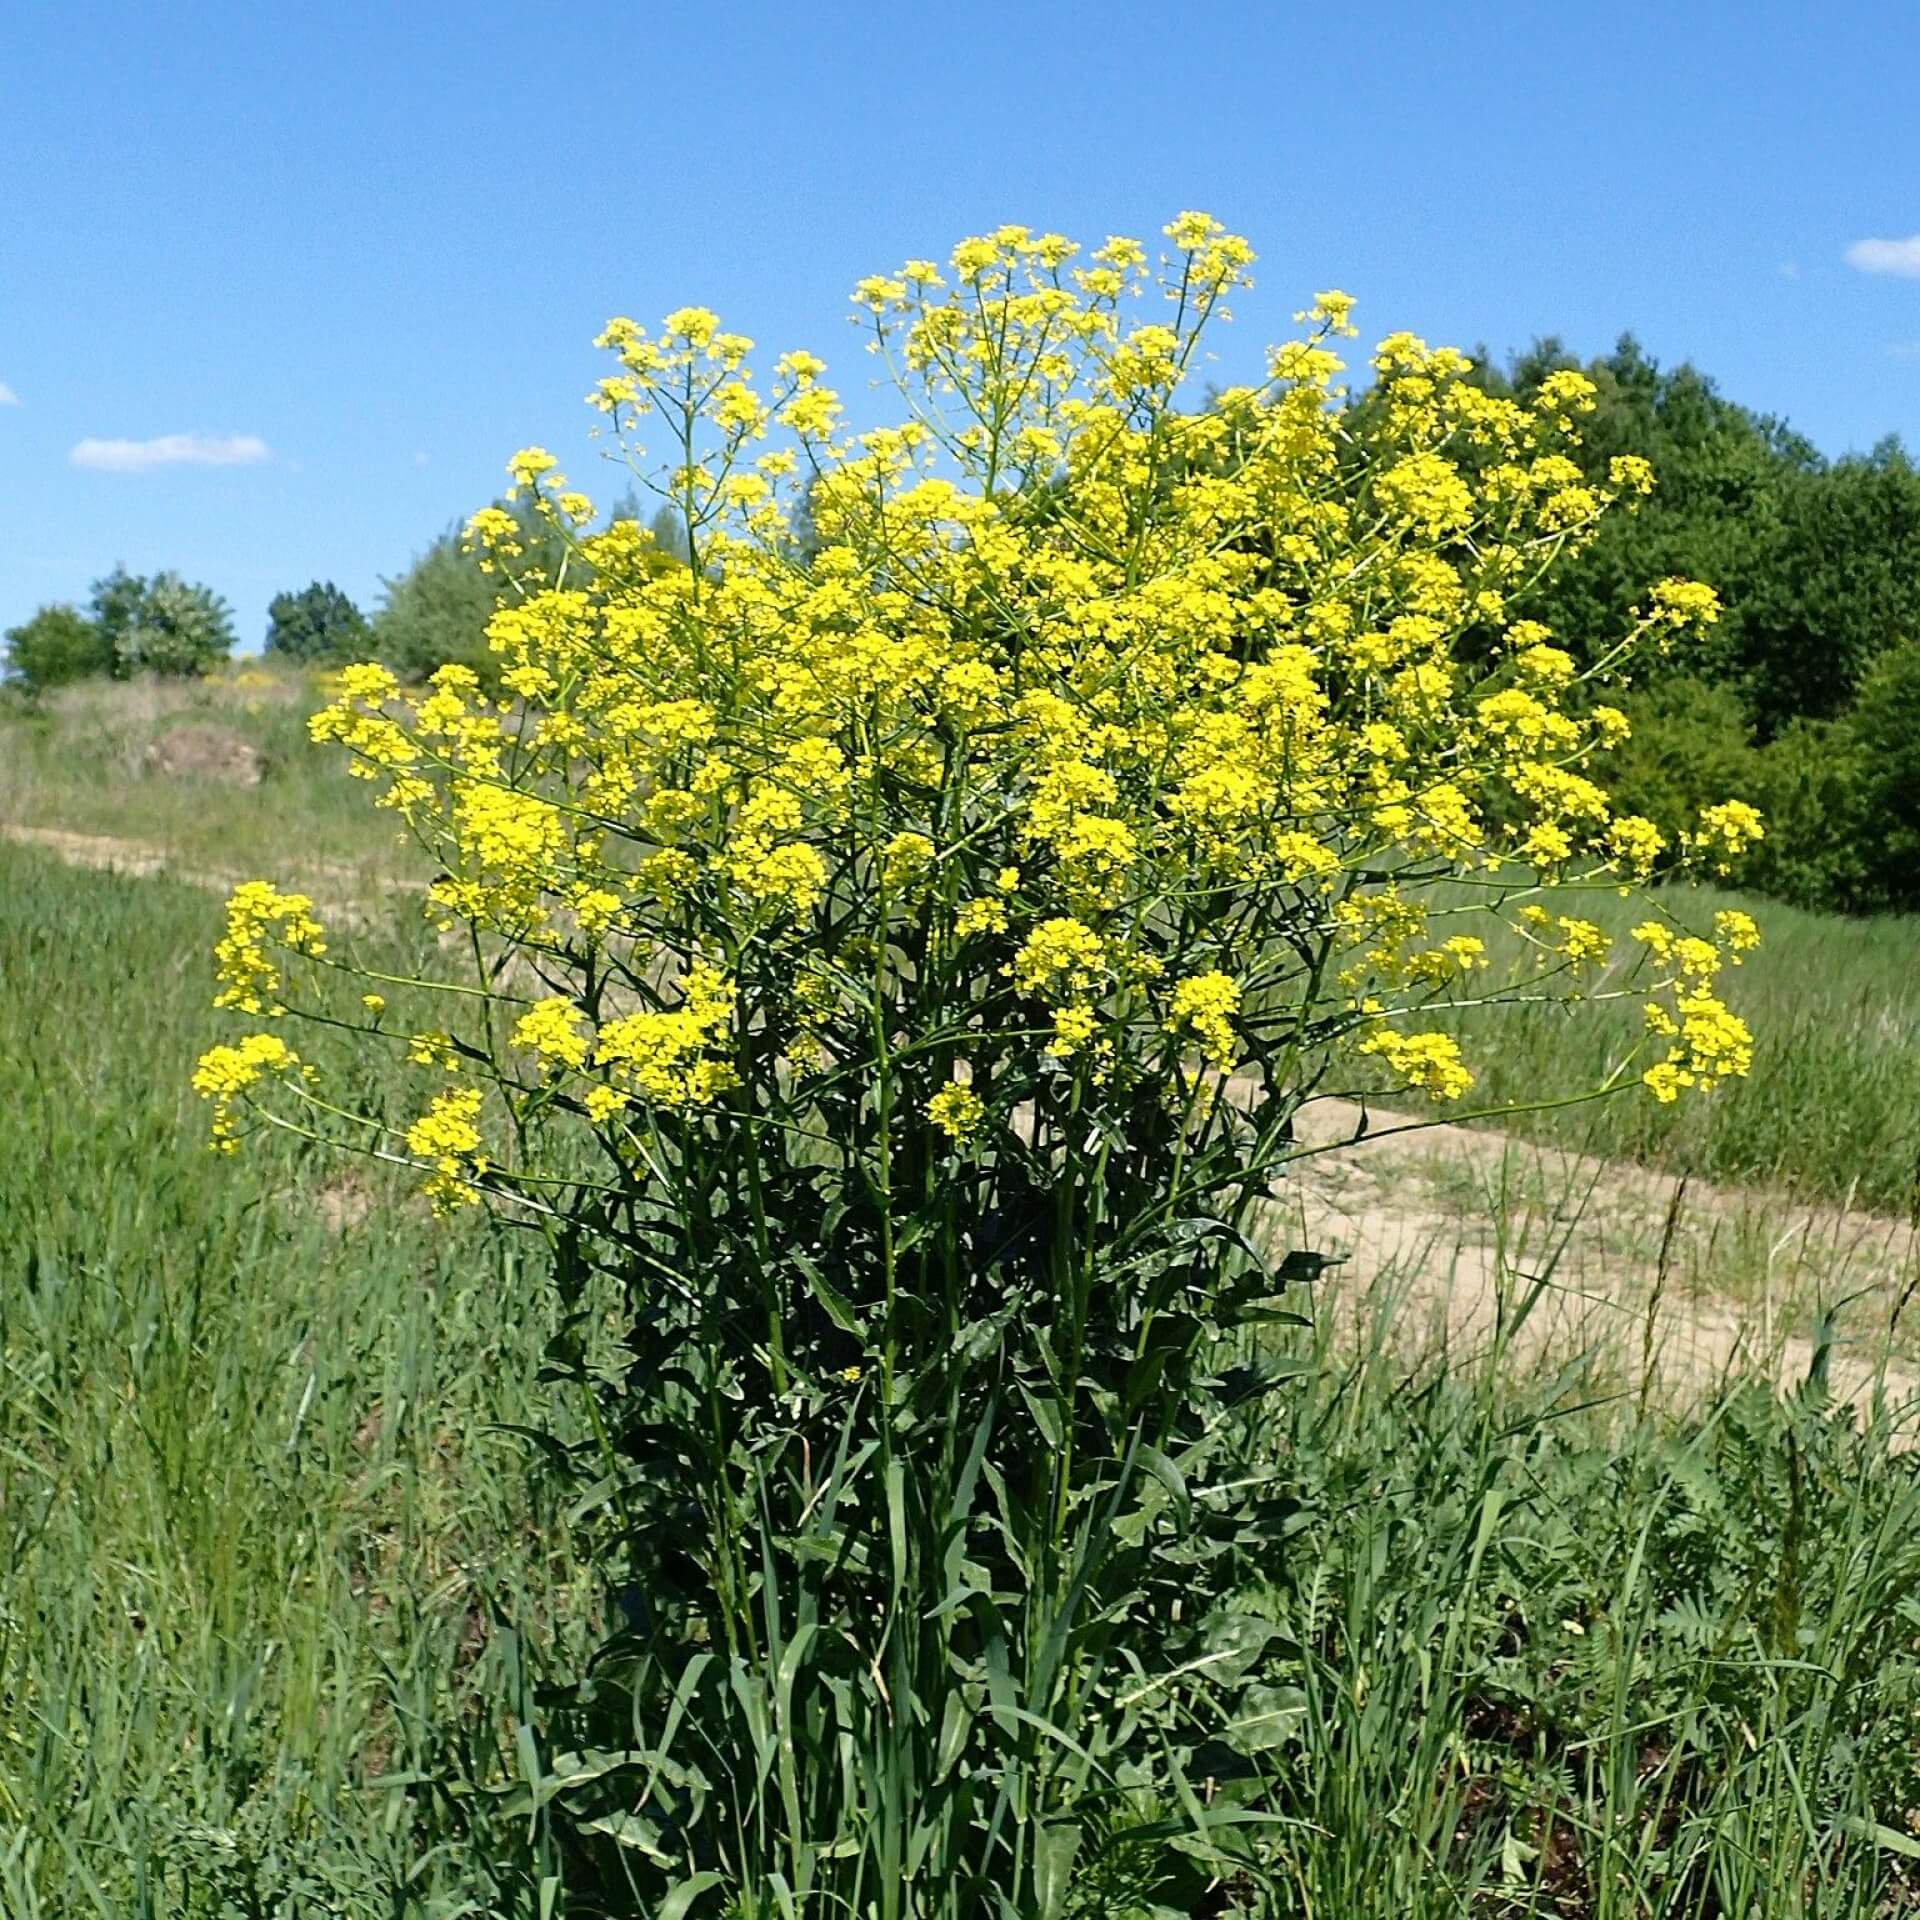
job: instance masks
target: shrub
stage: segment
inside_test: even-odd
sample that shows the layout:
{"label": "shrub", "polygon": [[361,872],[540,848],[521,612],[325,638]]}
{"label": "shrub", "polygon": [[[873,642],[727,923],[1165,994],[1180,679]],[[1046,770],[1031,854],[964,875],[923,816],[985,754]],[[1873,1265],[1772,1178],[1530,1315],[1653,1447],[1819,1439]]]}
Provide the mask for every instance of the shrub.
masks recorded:
{"label": "shrub", "polygon": [[1743,882],[1796,905],[1854,913],[1912,907],[1920,892],[1920,648],[1903,644],[1886,648],[1867,675],[1855,706],[1838,720],[1804,719],[1788,724],[1763,746],[1752,743],[1742,702],[1730,689],[1678,674],[1627,696],[1630,738],[1604,758],[1604,779],[1616,802],[1648,816],[1676,844],[1715,798],[1731,789],[1751,796],[1774,829],[1743,863]]}
{"label": "shrub", "polygon": [[119,568],[93,585],[93,615],[111,652],[113,673],[122,679],[142,672],[168,677],[191,677],[203,674],[230,652],[235,638],[228,604],[210,589],[166,570],[145,580]]}
{"label": "shrub", "polygon": [[[515,456],[510,506],[476,514],[467,537],[510,589],[488,632],[507,703],[457,665],[411,700],[381,666],[350,667],[313,731],[340,744],[441,863],[430,906],[474,954],[474,976],[400,982],[444,1011],[412,1032],[374,981],[360,1038],[415,1103],[399,1120],[312,1076],[276,1015],[314,1009],[312,972],[337,964],[307,900],[252,882],[231,901],[218,1002],[256,1024],[200,1064],[220,1146],[264,1120],[413,1163],[443,1211],[483,1204],[546,1238],[568,1324],[552,1364],[587,1396],[598,1442],[565,1455],[616,1620],[599,1660],[553,1705],[523,1805],[560,1823],[572,1889],[593,1910],[1053,1915],[1146,1850],[1164,1904],[1263,1867],[1261,1757],[1295,1709],[1262,1681],[1242,1597],[1287,1538],[1284,1469],[1255,1442],[1289,1369],[1261,1339],[1317,1256],[1274,1248],[1265,1207],[1308,1099],[1357,1082],[1457,1105],[1475,1077],[1438,1010],[1511,998],[1639,995],[1649,1026],[1605,1080],[1668,1098],[1746,1071],[1751,1042],[1713,983],[1755,935],[1738,913],[1701,939],[1651,916],[1603,989],[1604,934],[1560,907],[1568,891],[1633,883],[1665,850],[1651,822],[1618,813],[1582,768],[1625,722],[1591,695],[1609,670],[1712,622],[1708,589],[1664,580],[1605,661],[1584,671],[1524,617],[1524,588],[1644,475],[1593,488],[1564,456],[1592,389],[1563,373],[1525,406],[1472,385],[1464,356],[1390,335],[1364,411],[1336,385],[1350,301],[1325,293],[1258,383],[1185,414],[1175,397],[1253,256],[1207,218],[1183,214],[1158,271],[1131,241],[1094,252],[1011,227],[856,290],[905,423],[852,437],[816,357],[792,352],[756,387],[745,341],[693,307],[652,333],[616,319],[594,405],[681,518],[686,565],[665,567],[634,519],[604,525],[538,448]],[[1723,860],[1760,831],[1735,802],[1699,810],[1685,852]],[[1481,933],[1501,922],[1538,957],[1530,979],[1488,988]],[[669,450],[656,472],[632,439],[650,418]],[[564,573],[526,538],[534,521],[564,545]]]}
{"label": "shrub", "polygon": [[98,624],[70,605],[52,605],[38,610],[29,620],[5,633],[6,663],[9,675],[31,694],[109,672],[112,662],[111,646]]}
{"label": "shrub", "polygon": [[352,600],[334,584],[315,582],[298,593],[282,592],[269,603],[269,625],[263,651],[299,662],[324,662],[355,658],[365,653],[370,632],[366,620]]}
{"label": "shrub", "polygon": [[[383,582],[384,599],[373,620],[371,652],[404,682],[417,683],[449,664],[471,669],[489,692],[498,691],[500,663],[487,641],[502,580],[497,562],[449,530],[417,557],[405,574]],[[559,582],[580,565],[564,537],[547,519],[520,502],[499,510],[516,528],[512,544],[512,574],[530,569],[541,578]],[[633,564],[639,566],[651,544],[650,540],[634,547]],[[652,564],[668,565],[668,555],[655,550]]]}
{"label": "shrub", "polygon": [[486,644],[486,630],[494,609],[497,583],[482,572],[472,556],[462,551],[456,534],[448,532],[425,549],[402,575],[383,581],[383,599],[373,618],[371,651],[407,683],[419,682],[443,665],[458,664],[490,676],[494,665]]}
{"label": "shrub", "polygon": [[1905,641],[1883,650],[1865,677],[1844,728],[1857,757],[1859,784],[1865,796],[1863,829],[1857,838],[1866,854],[1871,904],[1911,907],[1920,902],[1920,643]]}

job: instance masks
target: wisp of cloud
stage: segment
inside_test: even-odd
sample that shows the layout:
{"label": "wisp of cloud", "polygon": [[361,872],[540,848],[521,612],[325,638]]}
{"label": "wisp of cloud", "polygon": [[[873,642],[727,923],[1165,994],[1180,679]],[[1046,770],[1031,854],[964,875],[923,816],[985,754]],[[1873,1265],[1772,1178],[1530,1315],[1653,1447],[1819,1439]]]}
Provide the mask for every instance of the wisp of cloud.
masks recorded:
{"label": "wisp of cloud", "polygon": [[1847,264],[1863,272],[1920,278],[1920,233],[1904,239],[1862,239],[1848,248],[1844,257]]}
{"label": "wisp of cloud", "polygon": [[87,438],[74,445],[68,458],[73,467],[98,471],[132,473],[174,465],[227,466],[260,464],[270,458],[270,449],[260,437],[243,434],[221,435],[189,433],[160,436],[147,440]]}

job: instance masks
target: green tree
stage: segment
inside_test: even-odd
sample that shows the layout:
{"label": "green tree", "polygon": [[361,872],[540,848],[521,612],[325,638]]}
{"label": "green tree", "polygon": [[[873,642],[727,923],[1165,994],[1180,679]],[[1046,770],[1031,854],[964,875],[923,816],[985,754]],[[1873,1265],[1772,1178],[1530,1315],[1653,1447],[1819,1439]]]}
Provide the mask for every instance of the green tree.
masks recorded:
{"label": "green tree", "polygon": [[283,592],[271,600],[264,652],[299,662],[316,662],[353,658],[367,651],[369,624],[354,602],[332,582],[315,582],[297,593]]}
{"label": "green tree", "polygon": [[[1594,483],[1605,485],[1611,457],[1628,452],[1650,459],[1660,479],[1654,495],[1637,513],[1611,516],[1591,545],[1548,583],[1536,611],[1577,647],[1615,630],[1654,579],[1671,573],[1713,582],[1725,605],[1717,630],[1679,669],[1739,692],[1755,739],[1772,740],[1798,721],[1836,718],[1845,711],[1880,651],[1899,635],[1920,632],[1920,474],[1896,440],[1885,441],[1866,456],[1829,461],[1784,422],[1729,401],[1708,377],[1687,365],[1664,371],[1626,334],[1610,354],[1584,368],[1600,391],[1575,453]],[[1483,371],[1485,384],[1527,399],[1554,369],[1575,364],[1558,342],[1548,338],[1513,360],[1505,375]]]}
{"label": "green tree", "polygon": [[1858,779],[1865,798],[1862,841],[1866,854],[1868,904],[1910,908],[1920,904],[1920,642],[1908,640],[1883,650],[1865,677],[1847,725],[1857,759]]}
{"label": "green tree", "polygon": [[71,605],[58,604],[41,608],[30,619],[5,633],[6,666],[9,677],[32,694],[111,671],[112,650],[98,623]]}
{"label": "green tree", "polygon": [[1604,775],[1621,809],[1653,819],[1673,847],[1693,824],[1699,808],[1731,793],[1750,795],[1760,779],[1759,757],[1750,739],[1743,704],[1731,689],[1688,676],[1672,676],[1630,695],[1624,705],[1633,729],[1627,741],[1606,756]]}
{"label": "green tree", "polygon": [[499,582],[481,571],[474,557],[462,551],[459,532],[449,529],[418,555],[403,574],[382,580],[383,600],[371,623],[372,651],[404,680],[422,680],[443,664],[461,664],[488,675],[493,664],[484,634],[496,603]]}
{"label": "green tree", "polygon": [[1737,583],[1734,671],[1744,688],[1758,733],[1768,739],[1799,718],[1834,718],[1861,694],[1880,654],[1905,635],[1920,634],[1920,473],[1895,441],[1866,455],[1793,477],[1754,546],[1751,569]]}
{"label": "green tree", "polygon": [[207,586],[188,582],[169,569],[144,580],[121,567],[95,583],[92,595],[94,618],[110,651],[113,675],[124,679],[143,672],[187,678],[204,672],[228,655],[236,639],[228,604]]}

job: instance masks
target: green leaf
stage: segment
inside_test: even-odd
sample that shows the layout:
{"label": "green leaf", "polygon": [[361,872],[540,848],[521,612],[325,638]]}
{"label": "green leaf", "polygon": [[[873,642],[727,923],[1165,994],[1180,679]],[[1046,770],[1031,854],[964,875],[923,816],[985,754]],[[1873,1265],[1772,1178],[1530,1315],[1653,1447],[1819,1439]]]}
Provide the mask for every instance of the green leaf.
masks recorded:
{"label": "green leaf", "polygon": [[1185,1517],[1190,1508],[1190,1498],[1186,1479],[1175,1462],[1159,1449],[1143,1443],[1136,1449],[1136,1456],[1143,1469],[1164,1487]]}
{"label": "green leaf", "polygon": [[1052,1822],[1040,1826],[1034,1841],[1036,1910],[1038,1920],[1052,1920],[1063,1911],[1071,1882],[1072,1866],[1083,1836],[1078,1823]]}
{"label": "green leaf", "polygon": [[1275,1276],[1283,1284],[1309,1284],[1319,1279],[1320,1275],[1330,1267],[1344,1263],[1348,1256],[1330,1255],[1310,1250],[1295,1250],[1288,1253],[1280,1263]]}
{"label": "green leaf", "polygon": [[949,1692],[935,1755],[934,1776],[936,1781],[944,1779],[958,1762],[973,1722],[964,1694],[957,1688]]}
{"label": "green leaf", "polygon": [[789,1257],[802,1274],[814,1296],[837,1327],[863,1341],[868,1337],[865,1325],[850,1303],[827,1279],[817,1264],[810,1257],[796,1250],[790,1250]]}
{"label": "green leaf", "polygon": [[1265,1751],[1284,1744],[1304,1720],[1308,1706],[1305,1693],[1299,1687],[1256,1684],[1246,1689],[1236,1715],[1224,1732],[1229,1744],[1243,1754]]}
{"label": "green leaf", "polygon": [[655,1920],[681,1920],[696,1899],[702,1894],[723,1884],[723,1876],[713,1870],[703,1870],[680,1882],[671,1889],[656,1911]]}
{"label": "green leaf", "polygon": [[1880,1850],[1920,1862],[1920,1839],[1881,1824],[1858,1818],[1849,1818],[1838,1823],[1843,1830],[1855,1837],[1872,1841]]}
{"label": "green leaf", "polygon": [[582,1831],[604,1834],[623,1847],[638,1851],[663,1865],[671,1864],[671,1856],[660,1847],[658,1830],[651,1823],[632,1813],[620,1812],[582,1823]]}
{"label": "green leaf", "polygon": [[1066,1431],[1061,1403],[1056,1396],[1035,1394],[1024,1382],[1015,1382],[1030,1414],[1050,1448],[1057,1450],[1063,1445]]}

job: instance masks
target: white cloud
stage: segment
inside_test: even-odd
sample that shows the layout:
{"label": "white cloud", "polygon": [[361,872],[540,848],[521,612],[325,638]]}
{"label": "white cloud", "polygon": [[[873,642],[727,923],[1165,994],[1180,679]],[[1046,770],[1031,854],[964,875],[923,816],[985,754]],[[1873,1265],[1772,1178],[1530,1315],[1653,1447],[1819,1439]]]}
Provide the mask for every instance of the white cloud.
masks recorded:
{"label": "white cloud", "polygon": [[1844,256],[1847,264],[1863,272],[1895,275],[1901,277],[1920,278],[1920,233],[1904,239],[1863,239],[1849,247]]}
{"label": "white cloud", "polygon": [[1798,280],[1801,275],[1801,269],[1799,263],[1793,260],[1787,260],[1780,263],[1777,270],[1780,277],[1789,280]]}
{"label": "white cloud", "polygon": [[1891,343],[1887,350],[1890,356],[1897,359],[1920,359],[1920,339]]}
{"label": "white cloud", "polygon": [[227,466],[260,464],[271,457],[267,443],[252,434],[218,435],[185,432],[144,440],[86,438],[73,447],[68,458],[74,467],[98,471],[135,473],[171,465]]}
{"label": "white cloud", "polygon": [[0,406],[16,407],[22,404],[16,391],[3,381],[0,381]]}
{"label": "white cloud", "polygon": [[424,451],[416,451],[413,456],[413,465],[418,469],[425,469],[430,463],[430,455]]}

